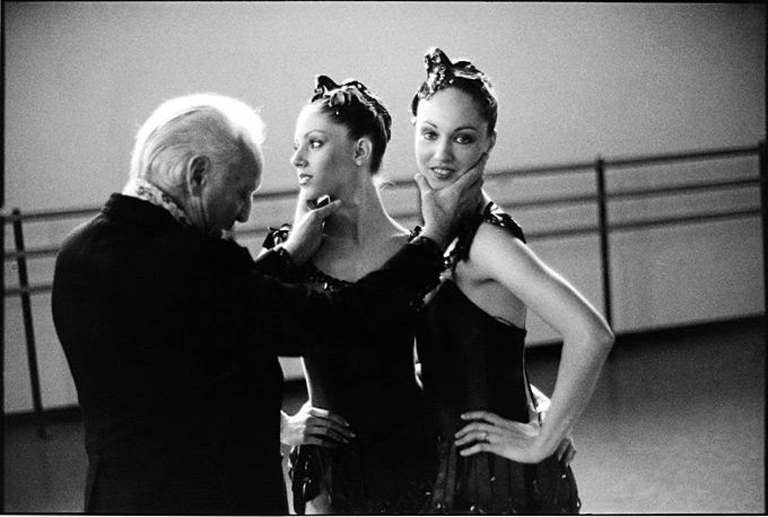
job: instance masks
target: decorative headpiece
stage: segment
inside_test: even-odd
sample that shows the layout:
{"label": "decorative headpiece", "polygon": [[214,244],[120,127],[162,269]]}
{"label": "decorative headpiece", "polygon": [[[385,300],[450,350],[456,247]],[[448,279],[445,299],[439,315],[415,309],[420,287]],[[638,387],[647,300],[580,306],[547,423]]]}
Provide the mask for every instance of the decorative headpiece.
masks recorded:
{"label": "decorative headpiece", "polygon": [[355,100],[360,104],[368,109],[381,126],[387,141],[391,139],[391,116],[379,98],[374,95],[359,81],[352,79],[347,79],[339,85],[327,76],[323,75],[316,75],[316,86],[310,102],[314,102],[320,99],[327,99],[327,107],[334,108],[337,116],[344,107],[352,104]]}
{"label": "decorative headpiece", "polygon": [[414,99],[412,106],[415,111],[416,100],[428,99],[440,90],[448,87],[453,84],[456,78],[461,78],[479,83],[480,89],[490,106],[496,106],[497,102],[494,90],[488,77],[467,60],[460,60],[453,63],[442,50],[436,47],[432,47],[425,54],[424,58],[427,77],[420,87]]}

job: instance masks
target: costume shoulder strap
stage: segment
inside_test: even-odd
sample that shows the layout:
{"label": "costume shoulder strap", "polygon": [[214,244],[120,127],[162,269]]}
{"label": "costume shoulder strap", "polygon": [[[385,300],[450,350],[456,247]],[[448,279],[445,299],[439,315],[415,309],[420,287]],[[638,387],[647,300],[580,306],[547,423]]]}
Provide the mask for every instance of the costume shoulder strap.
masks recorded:
{"label": "costume shoulder strap", "polygon": [[487,223],[503,228],[516,238],[520,239],[522,242],[526,242],[522,228],[507,214],[495,203],[491,201],[487,204],[482,212],[472,217],[468,218],[462,223],[458,233],[458,239],[455,246],[446,259],[446,266],[453,269],[459,261],[468,259],[471,246],[478,229],[483,222]]}
{"label": "costume shoulder strap", "polygon": [[483,221],[505,229],[515,237],[525,243],[526,241],[523,230],[517,222],[510,216],[503,211],[499,206],[492,202],[486,207],[486,208],[483,214]]}

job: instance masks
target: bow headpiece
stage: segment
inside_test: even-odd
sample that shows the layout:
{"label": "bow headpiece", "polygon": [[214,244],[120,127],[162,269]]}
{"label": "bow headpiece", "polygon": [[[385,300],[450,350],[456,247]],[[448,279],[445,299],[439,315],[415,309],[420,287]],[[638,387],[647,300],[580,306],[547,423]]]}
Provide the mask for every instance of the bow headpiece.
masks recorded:
{"label": "bow headpiece", "polygon": [[315,89],[310,101],[311,103],[320,99],[326,99],[327,105],[331,108],[336,108],[336,114],[356,101],[368,109],[381,126],[387,141],[391,139],[391,116],[379,98],[374,95],[359,81],[352,79],[345,80],[341,84],[337,84],[326,75],[317,75]]}
{"label": "bow headpiece", "polygon": [[424,58],[427,77],[418,90],[416,97],[420,99],[428,99],[438,91],[452,85],[456,78],[463,78],[472,81],[477,81],[478,85],[491,106],[495,106],[497,102],[493,88],[487,76],[467,60],[461,60],[453,63],[443,51],[436,47],[432,47],[425,54]]}

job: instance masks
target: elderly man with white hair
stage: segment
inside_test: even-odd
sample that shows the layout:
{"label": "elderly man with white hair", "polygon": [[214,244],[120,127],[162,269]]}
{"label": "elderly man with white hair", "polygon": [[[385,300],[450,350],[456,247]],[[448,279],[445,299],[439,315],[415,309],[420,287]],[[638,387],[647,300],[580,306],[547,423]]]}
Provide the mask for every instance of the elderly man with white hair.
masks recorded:
{"label": "elderly man with white hair", "polygon": [[338,201],[310,210],[294,228],[288,241],[254,261],[246,248],[221,236],[237,222],[248,220],[253,194],[261,181],[263,124],[256,113],[242,102],[221,95],[203,94],[175,98],[161,105],[139,130],[132,156],[130,178],[122,194],[113,194],[95,218],[75,229],[63,245],[56,262],[52,300],[54,322],[74,378],[83,414],[88,465],[85,512],[141,514],[287,514],[279,448],[279,420],[283,379],[277,355],[295,355],[332,346],[350,318],[368,323],[370,330],[387,324],[387,314],[375,308],[409,304],[438,282],[442,254],[462,214],[469,210],[482,180],[473,172],[449,188],[435,192],[418,176],[425,231],[382,267],[339,293],[314,293],[305,287],[282,284],[271,277],[307,260],[322,242],[322,221],[340,206]]}

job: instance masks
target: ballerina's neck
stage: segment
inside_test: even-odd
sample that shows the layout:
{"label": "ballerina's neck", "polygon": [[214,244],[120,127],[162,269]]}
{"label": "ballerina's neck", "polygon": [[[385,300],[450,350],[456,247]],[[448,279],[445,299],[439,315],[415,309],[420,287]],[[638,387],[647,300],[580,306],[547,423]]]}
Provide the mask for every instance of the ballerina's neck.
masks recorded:
{"label": "ballerina's neck", "polygon": [[379,240],[385,234],[391,234],[396,224],[384,210],[380,196],[374,186],[370,185],[359,190],[346,198],[342,198],[342,206],[326,220],[324,230],[326,238],[323,242],[328,244],[346,242],[357,245],[362,245]]}

